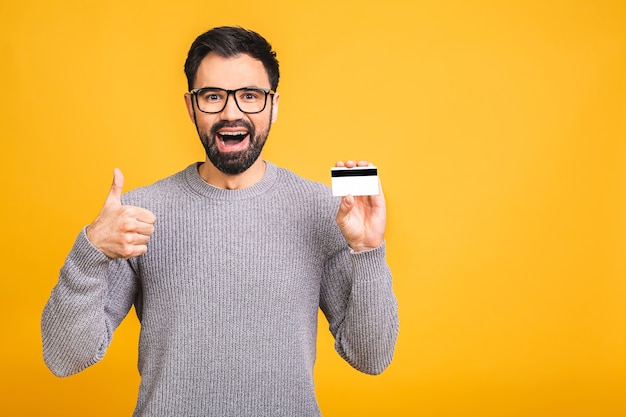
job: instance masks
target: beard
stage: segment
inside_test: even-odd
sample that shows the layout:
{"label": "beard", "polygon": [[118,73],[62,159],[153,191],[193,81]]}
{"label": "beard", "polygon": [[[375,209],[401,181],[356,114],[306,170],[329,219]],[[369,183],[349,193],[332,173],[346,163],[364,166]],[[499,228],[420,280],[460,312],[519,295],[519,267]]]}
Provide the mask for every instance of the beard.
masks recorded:
{"label": "beard", "polygon": [[[266,130],[257,133],[253,124],[246,120],[241,119],[234,121],[220,120],[213,125],[208,132],[200,130],[196,124],[197,131],[208,158],[211,162],[218,170],[227,175],[237,175],[242,173],[252,166],[259,157],[268,137],[271,123],[268,126]],[[221,140],[217,132],[221,129],[228,127],[243,127],[248,130],[249,144],[247,148],[239,151],[229,152],[221,152],[217,146],[217,141]]]}

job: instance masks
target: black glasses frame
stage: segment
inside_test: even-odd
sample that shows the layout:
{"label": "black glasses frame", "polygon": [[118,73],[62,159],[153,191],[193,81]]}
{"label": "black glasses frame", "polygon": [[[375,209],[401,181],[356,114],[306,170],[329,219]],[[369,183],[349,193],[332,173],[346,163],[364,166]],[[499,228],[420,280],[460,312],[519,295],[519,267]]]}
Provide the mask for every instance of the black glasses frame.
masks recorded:
{"label": "black glasses frame", "polygon": [[[221,88],[215,87],[204,87],[200,88],[195,88],[187,92],[195,98],[196,106],[201,112],[209,114],[214,114],[221,113],[225,108],[228,102],[231,93],[238,108],[242,113],[249,114],[254,114],[259,113],[264,111],[267,105],[267,96],[273,96],[276,92],[273,90],[264,88],[256,87],[244,87],[237,89],[233,90],[229,90]],[[213,90],[222,91],[227,94],[226,99],[222,108],[218,111],[206,111],[201,109],[198,103],[198,99],[197,94],[204,90]],[[263,92],[265,95],[263,107],[259,110],[254,112],[244,111],[239,104],[237,98],[236,93],[243,90],[250,90],[254,91]]]}

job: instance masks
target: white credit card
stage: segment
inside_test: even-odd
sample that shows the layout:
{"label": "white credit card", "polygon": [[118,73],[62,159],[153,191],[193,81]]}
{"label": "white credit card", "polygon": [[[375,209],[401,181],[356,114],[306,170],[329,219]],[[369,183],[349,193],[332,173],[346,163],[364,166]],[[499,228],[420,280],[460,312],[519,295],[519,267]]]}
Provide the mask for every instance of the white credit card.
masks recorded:
{"label": "white credit card", "polygon": [[351,195],[356,196],[379,195],[379,181],[377,168],[374,166],[367,166],[365,167],[355,167],[351,168],[341,167],[335,167],[331,168],[331,176],[332,192],[333,196],[340,196]]}

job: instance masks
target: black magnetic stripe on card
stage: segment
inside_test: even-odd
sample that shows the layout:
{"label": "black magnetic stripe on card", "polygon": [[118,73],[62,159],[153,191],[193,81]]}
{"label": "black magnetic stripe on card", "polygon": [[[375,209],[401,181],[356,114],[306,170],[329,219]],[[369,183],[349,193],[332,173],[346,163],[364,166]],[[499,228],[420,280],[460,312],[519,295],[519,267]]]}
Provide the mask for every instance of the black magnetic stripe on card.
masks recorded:
{"label": "black magnetic stripe on card", "polygon": [[335,170],[331,170],[331,177],[350,177],[373,176],[377,176],[377,168],[367,168],[365,169],[355,169]]}

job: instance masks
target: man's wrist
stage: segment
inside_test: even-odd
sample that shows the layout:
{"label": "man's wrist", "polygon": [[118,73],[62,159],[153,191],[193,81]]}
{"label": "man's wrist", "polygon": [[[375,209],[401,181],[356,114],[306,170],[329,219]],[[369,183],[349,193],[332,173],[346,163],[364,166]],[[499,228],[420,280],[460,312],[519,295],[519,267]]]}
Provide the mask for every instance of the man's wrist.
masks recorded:
{"label": "man's wrist", "polygon": [[352,244],[348,243],[348,245],[352,251],[352,252],[357,253],[369,251],[375,249],[379,247],[384,243],[384,239],[383,239],[378,242],[367,244]]}

